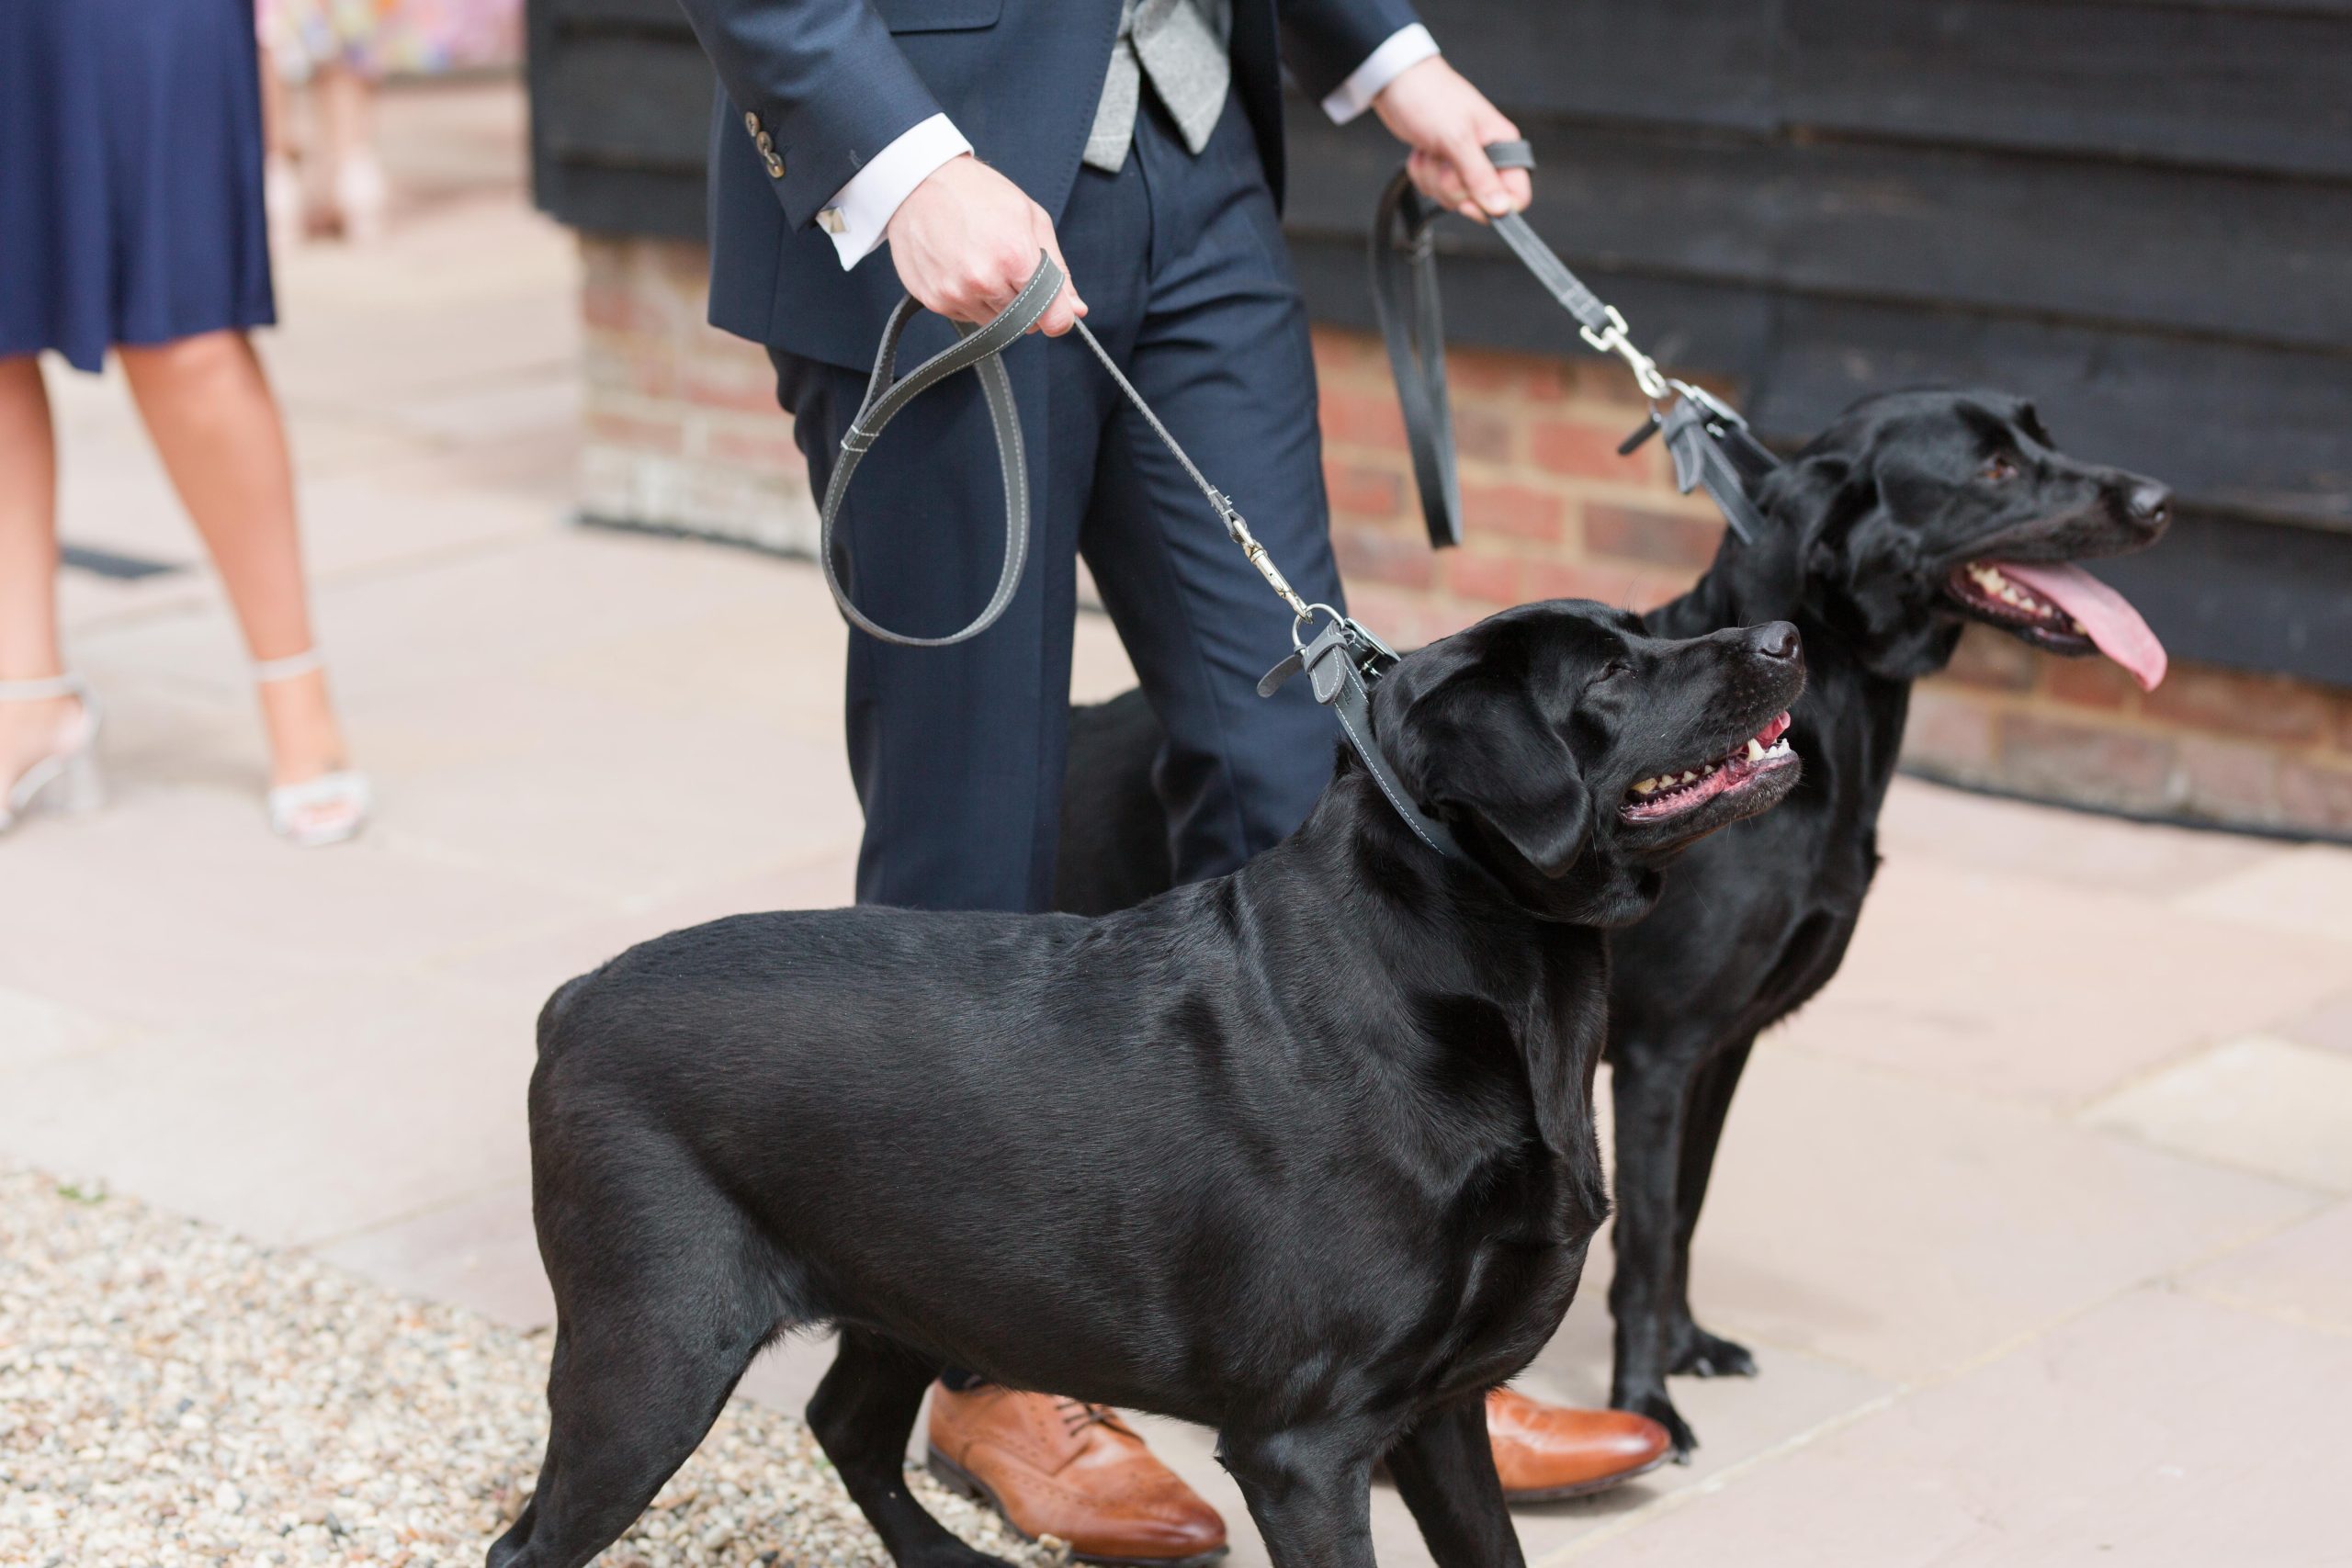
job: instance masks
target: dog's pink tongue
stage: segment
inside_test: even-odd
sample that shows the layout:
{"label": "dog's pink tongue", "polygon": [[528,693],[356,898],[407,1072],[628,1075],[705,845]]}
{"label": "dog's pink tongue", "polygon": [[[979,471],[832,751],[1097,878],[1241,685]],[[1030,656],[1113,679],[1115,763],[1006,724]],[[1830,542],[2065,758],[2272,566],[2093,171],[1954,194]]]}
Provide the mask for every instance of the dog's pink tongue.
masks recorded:
{"label": "dog's pink tongue", "polygon": [[2165,674],[2168,658],[2161,642],[2131,604],[2109,586],[2075,565],[2058,563],[2028,564],[2004,560],[1995,563],[2005,577],[2059,606],[2079,622],[2102,652],[2132,672],[2145,691],[2154,689]]}

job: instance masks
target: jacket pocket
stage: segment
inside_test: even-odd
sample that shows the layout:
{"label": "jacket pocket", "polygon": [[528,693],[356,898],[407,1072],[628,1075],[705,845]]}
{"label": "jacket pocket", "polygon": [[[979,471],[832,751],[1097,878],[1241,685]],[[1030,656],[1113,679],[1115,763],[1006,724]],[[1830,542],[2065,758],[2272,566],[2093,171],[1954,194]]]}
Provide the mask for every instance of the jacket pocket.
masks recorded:
{"label": "jacket pocket", "polygon": [[905,33],[985,28],[994,26],[1000,18],[1004,0],[874,0],[876,10],[893,33]]}

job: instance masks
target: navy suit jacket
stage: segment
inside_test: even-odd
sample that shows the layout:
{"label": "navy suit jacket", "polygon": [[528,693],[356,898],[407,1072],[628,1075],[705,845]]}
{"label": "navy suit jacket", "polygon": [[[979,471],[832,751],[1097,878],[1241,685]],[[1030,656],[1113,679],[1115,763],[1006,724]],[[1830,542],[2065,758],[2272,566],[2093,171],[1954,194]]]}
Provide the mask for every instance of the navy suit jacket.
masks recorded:
{"label": "navy suit jacket", "polygon": [[[869,363],[888,311],[903,293],[884,245],[846,273],[815,216],[872,156],[921,120],[945,111],[985,161],[1004,173],[1058,220],[1076,177],[1114,40],[1121,0],[682,0],[697,36],[717,67],[721,89],[710,135],[711,322],[733,333],[825,362],[858,367]],[[1233,89],[1254,129],[1276,200],[1283,195],[1281,71],[1285,63],[1310,96],[1326,96],[1393,33],[1419,20],[1408,0],[1232,0]],[[756,147],[747,111],[774,142],[773,164]]]}

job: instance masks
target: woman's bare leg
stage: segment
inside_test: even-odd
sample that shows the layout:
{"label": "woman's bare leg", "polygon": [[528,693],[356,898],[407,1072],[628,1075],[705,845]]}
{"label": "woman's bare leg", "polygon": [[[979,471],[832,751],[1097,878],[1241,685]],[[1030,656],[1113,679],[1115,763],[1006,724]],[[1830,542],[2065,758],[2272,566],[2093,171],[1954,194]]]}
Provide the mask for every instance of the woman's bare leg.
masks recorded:
{"label": "woman's bare leg", "polygon": [[265,155],[265,197],[271,245],[279,254],[292,249],[303,240],[307,224],[306,201],[301,174],[297,160],[288,90],[279,69],[277,48],[269,39],[264,37],[258,50]]}
{"label": "woman's bare leg", "polygon": [[367,243],[381,231],[390,194],[374,143],[374,85],[356,65],[345,61],[323,64],[313,73],[313,101],[325,150],[336,214],[346,240]]}
{"label": "woman's bare leg", "polygon": [[[56,469],[53,427],[44,380],[36,356],[0,357],[0,682],[40,680],[63,673],[54,597],[58,550],[55,530]],[[79,708],[74,698],[0,702],[0,792],[33,763],[52,752]]]}
{"label": "woman's bare leg", "polygon": [[[143,420],[187,511],[207,544],[255,660],[284,659],[311,649],[313,642],[297,524],[293,478],[283,424],[258,358],[243,333],[223,331],[153,347],[123,347],[118,352]],[[311,779],[344,766],[345,753],[322,671],[259,687],[273,756],[272,783],[280,785]]]}

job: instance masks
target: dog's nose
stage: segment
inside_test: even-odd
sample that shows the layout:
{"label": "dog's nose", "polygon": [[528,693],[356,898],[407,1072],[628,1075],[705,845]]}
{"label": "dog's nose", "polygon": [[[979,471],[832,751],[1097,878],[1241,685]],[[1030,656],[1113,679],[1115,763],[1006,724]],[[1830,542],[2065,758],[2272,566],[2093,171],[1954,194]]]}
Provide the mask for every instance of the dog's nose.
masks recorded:
{"label": "dog's nose", "polygon": [[1792,661],[1802,659],[1802,643],[1797,628],[1789,622],[1773,622],[1756,626],[1750,632],[1750,646],[1760,658],[1781,661]]}
{"label": "dog's nose", "polygon": [[2171,493],[2166,486],[2152,481],[2144,481],[2133,487],[2129,495],[2127,504],[2132,521],[2144,526],[2160,527],[2169,521]]}

